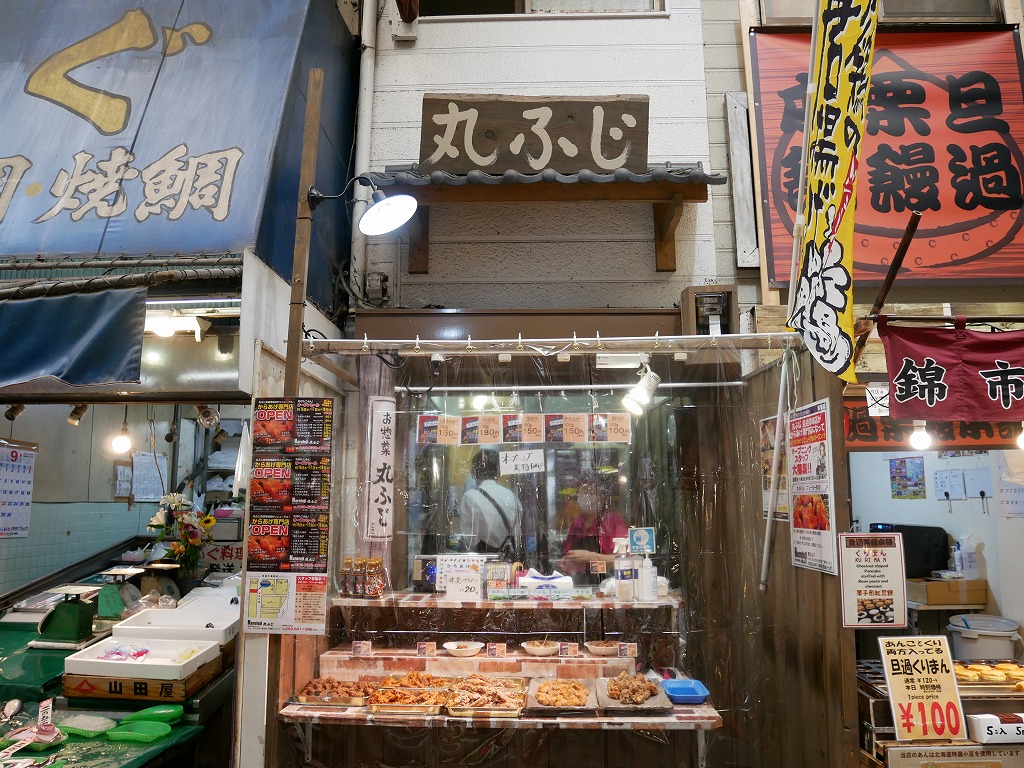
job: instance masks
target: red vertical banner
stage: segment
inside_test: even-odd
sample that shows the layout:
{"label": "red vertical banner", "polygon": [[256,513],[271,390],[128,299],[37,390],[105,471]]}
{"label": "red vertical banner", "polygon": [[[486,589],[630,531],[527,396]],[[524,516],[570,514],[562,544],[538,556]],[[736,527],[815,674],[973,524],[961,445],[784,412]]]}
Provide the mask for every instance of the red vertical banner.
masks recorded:
{"label": "red vertical banner", "polygon": [[[860,285],[881,283],[913,209],[924,214],[898,280],[904,285],[983,283],[1018,283],[1024,280],[1024,252],[1022,174],[1024,167],[1024,95],[1019,34],[1015,28],[999,27],[944,30],[933,26],[926,31],[879,31],[876,41],[859,174],[858,201],[852,247],[853,277]],[[769,279],[776,285],[788,285],[804,132],[804,99],[811,35],[758,29],[752,36],[756,130],[762,161],[760,169]]]}

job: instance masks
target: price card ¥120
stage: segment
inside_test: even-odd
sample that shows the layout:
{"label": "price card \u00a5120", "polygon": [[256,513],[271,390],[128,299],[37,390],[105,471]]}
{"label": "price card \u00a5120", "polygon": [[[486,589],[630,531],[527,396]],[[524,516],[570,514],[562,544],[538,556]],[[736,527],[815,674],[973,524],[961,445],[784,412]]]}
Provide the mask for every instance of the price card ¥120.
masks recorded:
{"label": "price card \u00a5120", "polygon": [[965,722],[946,636],[900,636],[879,638],[882,659],[897,737],[901,741],[922,741],[966,738]]}

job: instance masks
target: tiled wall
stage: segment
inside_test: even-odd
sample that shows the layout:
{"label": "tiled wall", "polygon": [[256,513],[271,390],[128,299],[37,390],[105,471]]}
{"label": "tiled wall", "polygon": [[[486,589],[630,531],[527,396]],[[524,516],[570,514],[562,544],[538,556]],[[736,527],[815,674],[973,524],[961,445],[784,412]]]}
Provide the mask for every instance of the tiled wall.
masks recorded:
{"label": "tiled wall", "polygon": [[82,502],[78,503],[33,503],[29,537],[0,539],[0,595],[24,584],[136,535],[147,533],[146,525],[156,509],[156,504],[135,504],[129,509],[124,502]]}

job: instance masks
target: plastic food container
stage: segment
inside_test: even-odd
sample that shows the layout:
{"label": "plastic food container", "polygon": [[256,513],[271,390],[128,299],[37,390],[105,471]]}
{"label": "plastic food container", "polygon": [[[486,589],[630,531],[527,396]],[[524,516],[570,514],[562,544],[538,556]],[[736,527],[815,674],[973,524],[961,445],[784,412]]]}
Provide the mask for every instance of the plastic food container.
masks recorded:
{"label": "plastic food container", "polygon": [[676,704],[702,704],[709,695],[709,691],[700,681],[691,679],[662,680],[662,686],[671,701]]}
{"label": "plastic food container", "polygon": [[954,659],[976,660],[981,659],[1006,659],[1017,658],[1018,642],[1022,641],[1018,632],[1019,626],[1017,622],[1001,617],[982,614],[968,614],[951,616],[947,629],[952,642]]}
{"label": "plastic food container", "polygon": [[166,723],[149,721],[136,721],[122,724],[106,733],[108,739],[115,741],[150,742],[170,734],[172,727]]}
{"label": "plastic food container", "polygon": [[102,716],[76,713],[67,716],[55,724],[65,733],[82,736],[88,738],[93,738],[115,727],[118,722]]}

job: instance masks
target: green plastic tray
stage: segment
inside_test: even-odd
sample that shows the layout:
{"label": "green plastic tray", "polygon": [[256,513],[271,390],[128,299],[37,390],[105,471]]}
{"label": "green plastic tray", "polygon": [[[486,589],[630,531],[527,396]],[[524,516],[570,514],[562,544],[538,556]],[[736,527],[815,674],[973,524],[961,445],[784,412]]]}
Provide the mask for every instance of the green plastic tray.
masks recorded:
{"label": "green plastic tray", "polygon": [[178,722],[183,715],[184,710],[182,706],[177,704],[160,704],[124,716],[121,720],[122,723],[141,721],[173,723]]}
{"label": "green plastic tray", "polygon": [[147,721],[135,721],[120,725],[106,732],[107,738],[114,741],[151,742],[157,739],[169,735],[172,729],[167,723]]}

